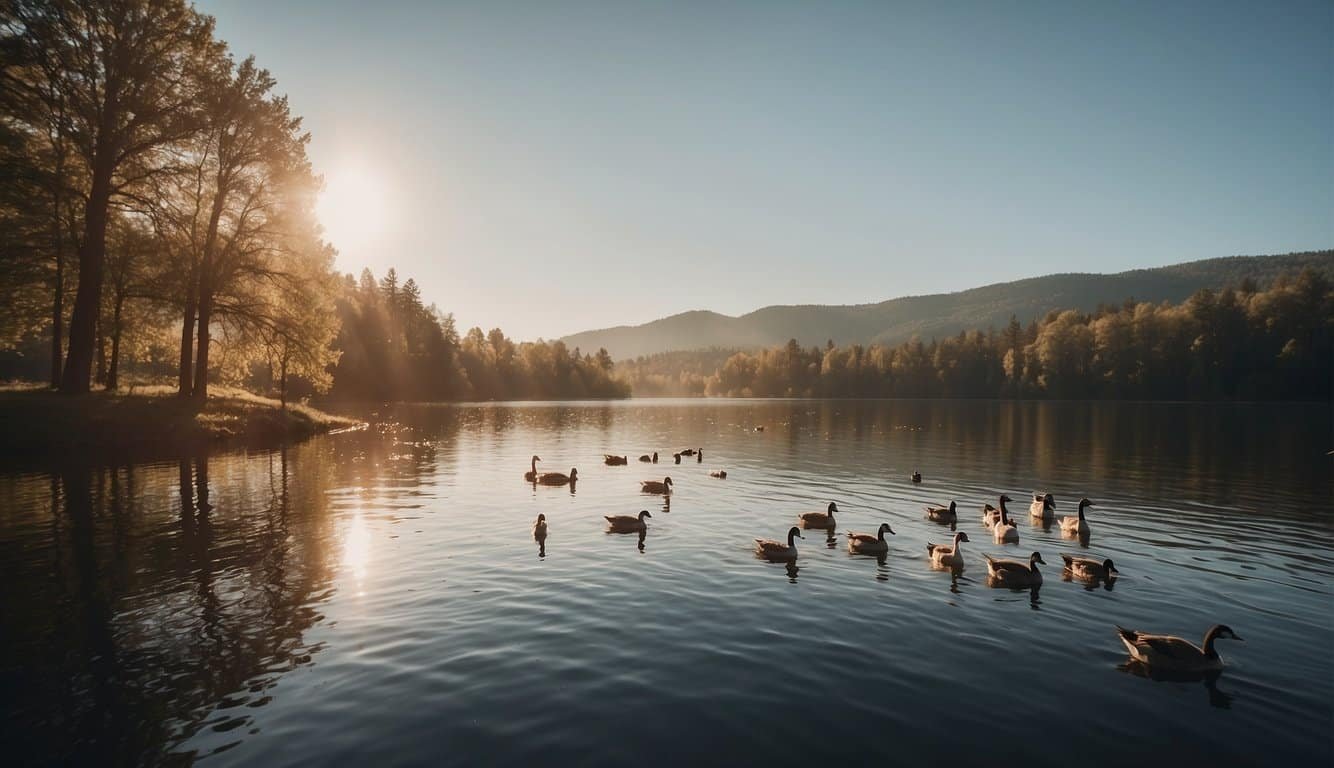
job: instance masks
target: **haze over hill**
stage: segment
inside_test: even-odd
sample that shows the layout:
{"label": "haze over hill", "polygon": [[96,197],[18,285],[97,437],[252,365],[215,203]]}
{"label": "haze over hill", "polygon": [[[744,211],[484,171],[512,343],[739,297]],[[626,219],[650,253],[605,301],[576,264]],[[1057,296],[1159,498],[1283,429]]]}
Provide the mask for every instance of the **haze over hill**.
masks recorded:
{"label": "haze over hill", "polygon": [[1148,302],[1180,301],[1202,288],[1216,288],[1250,278],[1263,285],[1280,273],[1312,266],[1334,278],[1334,249],[1272,256],[1233,256],[1111,274],[1056,274],[984,286],[954,293],[903,297],[872,304],[770,306],[736,317],[705,310],[689,311],[636,326],[623,326],[582,332],[562,338],[567,345],[589,350],[605,347],[616,360],[667,351],[709,348],[747,349],[778,345],[794,337],[804,345],[822,344],[831,339],[839,344],[862,343],[898,344],[915,336],[940,338],[964,330],[1003,326],[1013,314],[1025,323],[1055,309],[1094,310],[1099,303],[1118,304],[1129,298]]}

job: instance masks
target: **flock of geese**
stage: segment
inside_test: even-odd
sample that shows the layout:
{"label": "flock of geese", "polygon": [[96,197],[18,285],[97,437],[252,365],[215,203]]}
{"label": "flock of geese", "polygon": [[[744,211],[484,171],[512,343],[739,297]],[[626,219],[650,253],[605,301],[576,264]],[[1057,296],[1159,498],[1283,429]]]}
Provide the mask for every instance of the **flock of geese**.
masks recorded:
{"label": "flock of geese", "polygon": [[[1150,634],[1117,626],[1118,636],[1133,660],[1154,673],[1205,673],[1220,670],[1223,664],[1214,642],[1220,639],[1242,640],[1229,626],[1219,624],[1209,628],[1200,646],[1178,636]],[[831,501],[824,512],[802,512],[787,533],[785,541],[755,538],[755,555],[767,561],[794,564],[799,555],[796,542],[804,529],[825,531],[831,544],[836,538],[838,505]],[[958,573],[966,567],[961,544],[971,542],[967,533],[958,529],[959,517],[958,503],[952,500],[948,505],[926,505],[925,519],[948,526],[955,531],[951,545],[927,543],[927,556],[933,567]],[[1048,564],[1036,550],[1026,560],[1006,559],[983,554],[988,571],[987,586],[1020,589],[1040,587],[1044,578],[1038,566]],[[1095,504],[1087,498],[1080,498],[1075,516],[1055,517],[1056,502],[1051,492],[1034,493],[1028,515],[1045,526],[1055,522],[1065,537],[1078,539],[1081,546],[1087,546],[1092,532],[1085,511]],[[981,523],[997,544],[1019,544],[1019,531],[1007,506],[1014,500],[1002,493],[994,506],[986,503],[981,509]],[[1119,573],[1113,561],[1062,553],[1065,572],[1071,579],[1090,584],[1114,582]],[[885,534],[896,535],[889,523],[882,523],[875,533],[846,531],[848,552],[884,558],[890,549]],[[642,544],[651,512],[642,509],[638,514],[605,516],[609,533],[640,533]],[[560,486],[576,484],[579,472],[537,472],[538,455],[534,455],[524,479],[536,485]],[[670,497],[674,485],[671,476],[658,480],[641,480],[641,492]],[[544,550],[549,526],[543,513],[537,516],[532,533]],[[695,457],[697,463],[703,463],[703,449],[684,449],[673,454],[675,464],[680,464],[683,457]],[[628,465],[629,457],[606,454],[603,462],[610,466]],[[659,453],[640,455],[639,462],[658,464]],[[722,479],[728,475],[724,470],[713,470],[709,476]],[[921,483],[921,472],[914,471],[908,480]]]}

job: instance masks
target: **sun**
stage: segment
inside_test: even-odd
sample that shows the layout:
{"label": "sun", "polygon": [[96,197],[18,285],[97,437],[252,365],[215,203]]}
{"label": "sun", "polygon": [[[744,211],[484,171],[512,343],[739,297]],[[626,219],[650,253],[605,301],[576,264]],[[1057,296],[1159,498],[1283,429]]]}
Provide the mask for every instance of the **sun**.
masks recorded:
{"label": "sun", "polygon": [[318,200],[316,212],[329,242],[343,254],[354,257],[374,244],[386,232],[389,207],[387,197],[390,191],[381,176],[363,164],[344,163],[325,175],[325,187]]}

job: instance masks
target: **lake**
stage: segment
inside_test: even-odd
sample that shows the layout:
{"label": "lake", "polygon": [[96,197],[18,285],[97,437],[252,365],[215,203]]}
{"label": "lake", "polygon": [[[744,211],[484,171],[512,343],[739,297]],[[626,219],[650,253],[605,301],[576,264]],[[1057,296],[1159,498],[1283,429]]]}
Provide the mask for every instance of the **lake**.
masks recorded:
{"label": "lake", "polygon": [[[1112,765],[1177,757],[1226,765],[1332,764],[1334,745],[1334,533],[1330,406],[863,401],[629,401],[625,402],[386,406],[362,412],[370,427],[271,451],[221,453],[153,464],[0,469],[0,738],[8,763],[496,765],[556,764],[803,763],[882,757],[929,763],[999,761],[1045,766]],[[1159,681],[1132,674],[1113,624],[1195,640],[1221,621],[1248,641],[1218,643],[1228,668],[1214,680]],[[837,502],[838,538],[807,530],[795,568],[756,559],[753,538],[783,538],[799,513],[822,510]],[[1094,500],[1088,549],[1028,519],[1034,489],[1053,492],[1059,515],[1072,514],[1081,495]],[[958,500],[966,568],[958,575],[930,568],[925,544],[949,542],[950,528],[924,519],[922,505]],[[983,553],[1023,557],[1044,553],[1046,582],[1037,592],[988,587]],[[1062,580],[1060,551],[1111,557],[1123,575],[1108,587]],[[980,506],[1009,493],[1021,543],[997,546],[980,523]],[[885,560],[848,554],[842,531],[873,531],[884,521],[895,530]],[[547,471],[580,470],[576,487],[535,487],[521,479],[534,453]],[[606,534],[603,515],[652,511],[646,536]],[[639,493],[640,479],[674,478],[671,502]],[[539,512],[551,523],[544,548],[529,533]],[[704,459],[672,464],[673,450],[703,447]],[[629,455],[629,466],[604,466],[602,453]],[[657,450],[662,463],[641,465],[637,455]]]}

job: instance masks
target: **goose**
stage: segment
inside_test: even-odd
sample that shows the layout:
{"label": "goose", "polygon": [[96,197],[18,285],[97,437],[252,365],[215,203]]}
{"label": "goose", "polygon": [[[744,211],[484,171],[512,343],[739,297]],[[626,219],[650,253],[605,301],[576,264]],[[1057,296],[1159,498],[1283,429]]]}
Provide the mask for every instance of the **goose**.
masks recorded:
{"label": "goose", "polygon": [[762,433],[766,430],[764,425],[759,425],[754,427],[754,431],[758,433]]}
{"label": "goose", "polygon": [[919,471],[915,470],[910,477],[912,483],[918,483],[922,482],[922,477]]}
{"label": "goose", "polygon": [[709,472],[709,476],[714,478],[721,479],[727,479],[727,472],[724,470],[715,470]]}
{"label": "goose", "polygon": [[531,463],[530,470],[524,474],[524,479],[529,482],[536,482],[538,474],[536,470],[536,463],[542,460],[536,455],[531,456]]}
{"label": "goose", "polygon": [[688,457],[696,455],[696,449],[689,448],[680,450],[679,455]]}
{"label": "goose", "polygon": [[998,559],[984,553],[988,568],[989,577],[998,585],[1005,586],[1040,586],[1042,582],[1042,576],[1036,565],[1045,563],[1039,552],[1033,552],[1027,563],[1018,560]]}
{"label": "goose", "polygon": [[780,541],[761,539],[755,539],[757,556],[773,561],[793,561],[797,559],[798,554],[795,542],[795,538],[804,538],[798,527],[794,526],[788,530],[786,546]]}
{"label": "goose", "polygon": [[803,513],[798,516],[799,523],[803,528],[810,529],[830,529],[835,527],[834,513],[838,510],[834,502],[830,502],[826,513],[816,512]]}
{"label": "goose", "polygon": [[1094,505],[1088,498],[1081,498],[1079,502],[1077,517],[1064,516],[1060,521],[1060,527],[1063,534],[1076,535],[1082,538],[1087,538],[1090,533],[1090,529],[1085,519],[1085,508]]}
{"label": "goose", "polygon": [[948,567],[961,570],[964,565],[960,547],[961,543],[970,541],[966,533],[961,531],[955,534],[952,546],[939,545],[927,542],[927,551],[933,565],[940,567]]}
{"label": "goose", "polygon": [[654,452],[651,456],[649,454],[641,455],[638,460],[645,463],[658,463],[658,453]]}
{"label": "goose", "polygon": [[673,455],[675,463],[679,465],[681,462],[681,454],[677,453]]}
{"label": "goose", "polygon": [[670,477],[665,477],[662,482],[651,480],[645,481],[641,481],[641,492],[648,493],[666,495],[670,495],[672,491],[673,482]]}
{"label": "goose", "polygon": [[1111,559],[1099,560],[1092,558],[1076,556],[1071,554],[1061,553],[1065,567],[1070,573],[1073,578],[1085,581],[1098,581],[1113,578],[1119,574]]}
{"label": "goose", "polygon": [[944,523],[953,523],[957,522],[957,507],[956,502],[952,500],[947,507],[937,506],[925,506],[926,516],[933,521]]}
{"label": "goose", "polygon": [[998,500],[999,508],[999,516],[992,528],[995,543],[1019,543],[1019,535],[1017,527],[1009,517],[1007,503],[1012,500],[1006,495],[1001,495]]}
{"label": "goose", "polygon": [[540,542],[547,537],[547,522],[544,514],[539,514],[533,526],[533,535],[534,539]]}
{"label": "goose", "polygon": [[1231,639],[1244,642],[1229,626],[1218,624],[1210,628],[1205,635],[1202,648],[1182,638],[1168,635],[1154,635],[1116,626],[1119,636],[1132,658],[1153,670],[1184,672],[1202,672],[1222,669],[1223,663],[1213,645],[1217,639]]}
{"label": "goose", "polygon": [[702,463],[703,457],[703,453],[702,448],[697,450],[696,456],[697,458],[697,463]]}
{"label": "goose", "polygon": [[626,456],[604,455],[604,464],[611,466],[628,465],[628,457]]}
{"label": "goose", "polygon": [[577,482],[577,469],[572,468],[569,475],[556,472],[550,472],[542,473],[537,476],[537,482],[544,485],[559,485],[572,484]]}
{"label": "goose", "polygon": [[609,529],[613,532],[641,532],[646,531],[647,527],[644,519],[653,517],[650,512],[642,509],[638,516],[623,515],[615,516],[604,516],[607,521]]}
{"label": "goose", "polygon": [[848,547],[850,552],[876,554],[888,552],[888,544],[884,537],[885,533],[896,535],[888,523],[882,523],[876,534],[859,533],[849,531],[847,535],[848,539]]}
{"label": "goose", "polygon": [[1001,518],[1000,510],[989,504],[984,504],[982,511],[982,522],[984,526],[990,528],[997,522],[999,522]]}
{"label": "goose", "polygon": [[1041,495],[1035,494],[1034,500],[1030,506],[1030,515],[1035,518],[1039,518],[1045,521],[1049,521],[1053,519],[1054,515],[1055,503],[1053,496],[1049,492]]}

